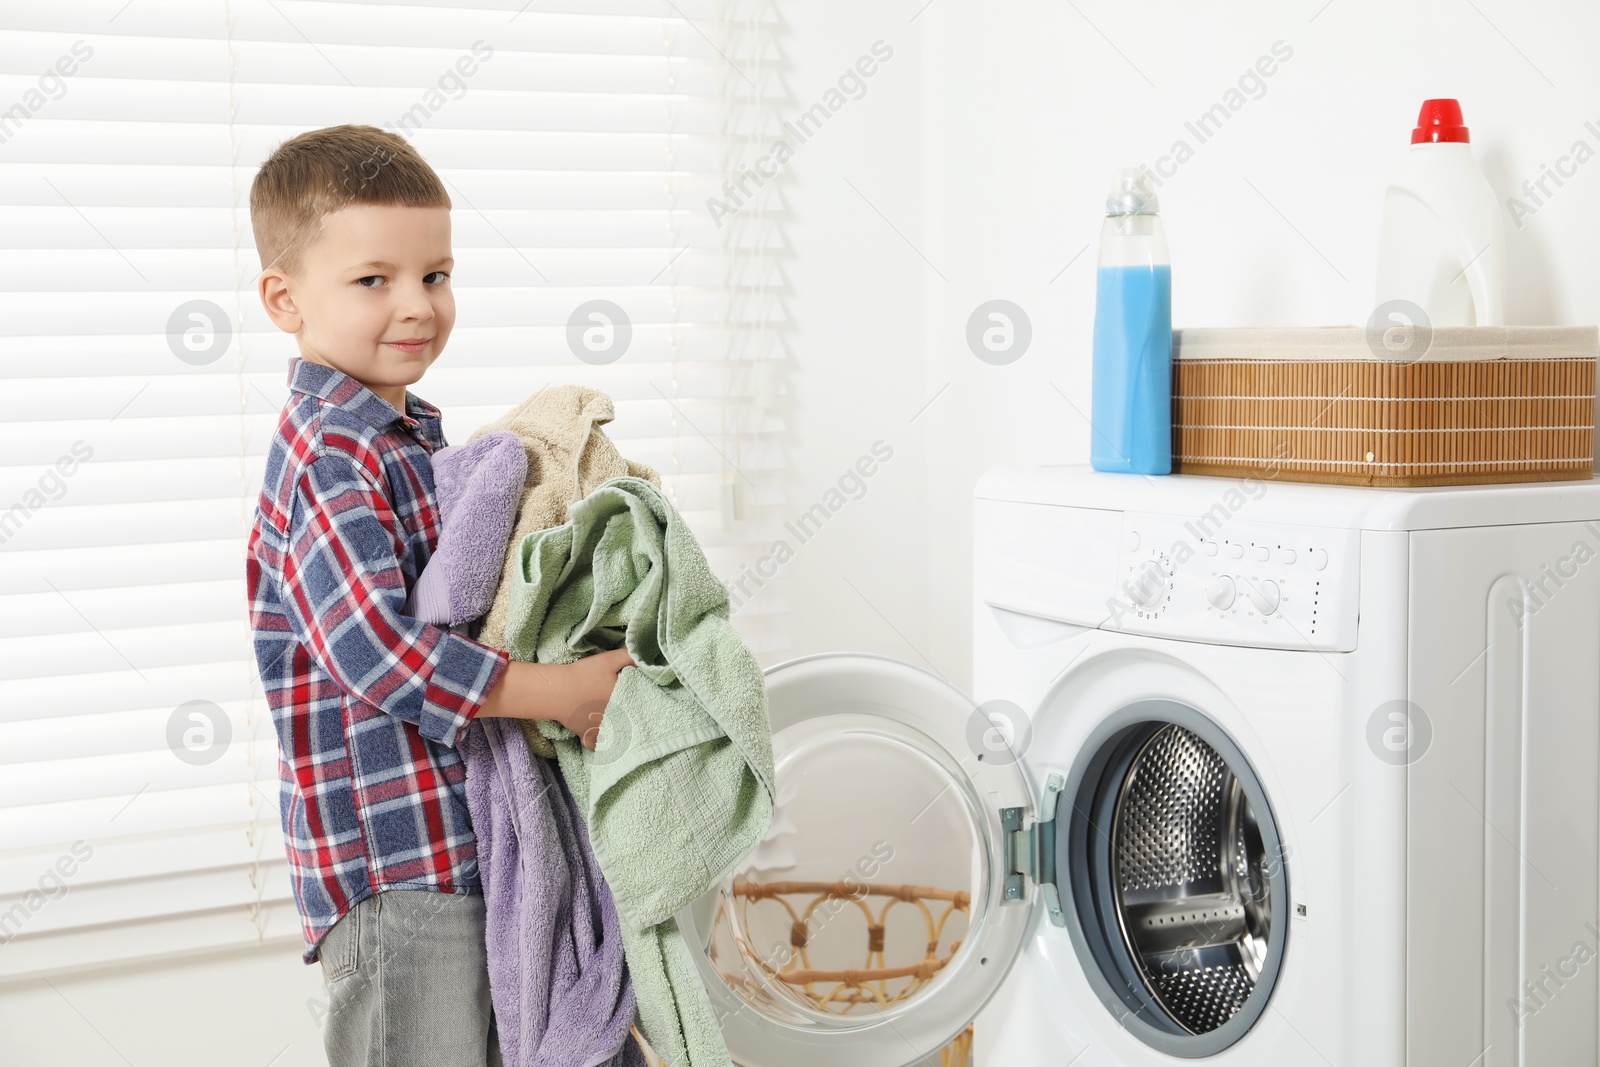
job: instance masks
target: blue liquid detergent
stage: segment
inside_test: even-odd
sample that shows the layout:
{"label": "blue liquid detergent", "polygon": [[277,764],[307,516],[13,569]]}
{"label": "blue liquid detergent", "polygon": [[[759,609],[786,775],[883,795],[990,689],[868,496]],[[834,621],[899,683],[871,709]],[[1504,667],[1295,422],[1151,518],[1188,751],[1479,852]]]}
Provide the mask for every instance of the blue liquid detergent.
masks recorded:
{"label": "blue liquid detergent", "polygon": [[1092,371],[1091,466],[1098,471],[1149,474],[1171,473],[1171,269],[1169,265],[1101,267],[1098,272]]}

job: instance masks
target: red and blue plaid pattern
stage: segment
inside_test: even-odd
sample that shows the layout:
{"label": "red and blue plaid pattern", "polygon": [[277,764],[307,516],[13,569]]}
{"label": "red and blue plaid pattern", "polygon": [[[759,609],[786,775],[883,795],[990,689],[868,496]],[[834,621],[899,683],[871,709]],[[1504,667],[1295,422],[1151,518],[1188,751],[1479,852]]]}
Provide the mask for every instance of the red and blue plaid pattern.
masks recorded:
{"label": "red and blue plaid pattern", "polygon": [[437,545],[438,517],[430,456],[445,445],[438,408],[407,392],[404,414],[351,376],[297,356],[289,362],[290,395],[270,445],[246,561],[254,651],[279,742],[280,812],[297,904],[308,946],[303,961],[315,963],[320,939],[347,910],[376,891],[403,888],[458,893],[481,891],[457,740],[509,663],[507,653],[401,614],[407,594]]}

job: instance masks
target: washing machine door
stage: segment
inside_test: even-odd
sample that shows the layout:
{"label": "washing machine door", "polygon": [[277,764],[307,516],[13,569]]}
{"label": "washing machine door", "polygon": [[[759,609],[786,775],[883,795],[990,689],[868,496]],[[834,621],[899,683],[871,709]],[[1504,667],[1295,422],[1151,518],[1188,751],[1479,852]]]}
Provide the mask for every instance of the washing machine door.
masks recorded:
{"label": "washing machine door", "polygon": [[733,1059],[743,1067],[905,1067],[922,1061],[961,1034],[998,987],[1023,948],[1033,914],[1032,892],[1019,892],[1009,859],[1002,808],[1036,811],[1037,798],[1009,745],[997,741],[993,722],[963,693],[931,673],[898,661],[858,653],[796,659],[768,670],[766,679],[776,764],[777,807],[769,836],[717,886],[676,916],[701,973]]}

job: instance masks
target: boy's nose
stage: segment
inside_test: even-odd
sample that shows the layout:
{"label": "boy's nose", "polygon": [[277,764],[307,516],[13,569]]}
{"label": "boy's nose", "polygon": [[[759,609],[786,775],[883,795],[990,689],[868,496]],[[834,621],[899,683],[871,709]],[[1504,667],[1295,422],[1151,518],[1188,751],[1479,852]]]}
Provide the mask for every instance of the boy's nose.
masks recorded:
{"label": "boy's nose", "polygon": [[434,315],[432,304],[424,291],[419,288],[415,290],[403,290],[399,295],[399,303],[398,316],[401,321],[414,321],[431,319]]}

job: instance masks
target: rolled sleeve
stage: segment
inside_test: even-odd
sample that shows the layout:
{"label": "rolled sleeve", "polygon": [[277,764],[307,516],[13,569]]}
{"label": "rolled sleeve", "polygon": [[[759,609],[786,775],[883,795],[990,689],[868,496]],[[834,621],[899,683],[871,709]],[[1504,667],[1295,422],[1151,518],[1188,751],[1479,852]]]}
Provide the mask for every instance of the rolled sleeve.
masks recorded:
{"label": "rolled sleeve", "polygon": [[282,600],[291,630],[346,694],[416,726],[422,736],[452,748],[508,667],[509,655],[459,634],[426,623],[403,613],[407,592],[397,553],[397,521],[389,501],[354,457],[331,451],[307,464],[298,482],[290,511],[282,578]]}
{"label": "rolled sleeve", "polygon": [[445,639],[437,667],[428,677],[419,729],[421,735],[452,747],[457,743],[461,732],[481,709],[484,701],[504,673],[510,660],[509,654],[486,646],[462,635],[442,630]]}

